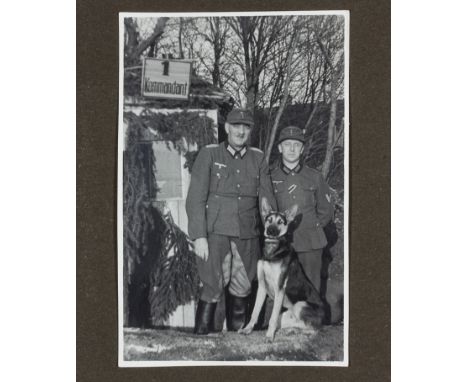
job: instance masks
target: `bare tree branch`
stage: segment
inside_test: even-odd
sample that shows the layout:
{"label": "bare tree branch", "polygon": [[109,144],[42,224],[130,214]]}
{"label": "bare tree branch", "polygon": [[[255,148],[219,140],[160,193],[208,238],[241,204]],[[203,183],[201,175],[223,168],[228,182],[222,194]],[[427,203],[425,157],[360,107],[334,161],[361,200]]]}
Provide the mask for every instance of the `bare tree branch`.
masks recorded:
{"label": "bare tree branch", "polygon": [[295,48],[297,41],[298,36],[297,29],[295,29],[294,33],[288,54],[287,64],[286,71],[286,78],[284,87],[283,96],[279,109],[276,115],[275,121],[272,129],[270,133],[270,137],[267,148],[265,154],[265,159],[268,164],[270,157],[280,119],[285,107],[289,94],[289,86],[291,74],[291,66],[292,58]]}
{"label": "bare tree branch", "polygon": [[132,60],[133,59],[137,59],[153,42],[162,36],[168,17],[163,17],[159,18],[154,29],[153,33],[150,37],[139,44],[139,45],[131,55]]}

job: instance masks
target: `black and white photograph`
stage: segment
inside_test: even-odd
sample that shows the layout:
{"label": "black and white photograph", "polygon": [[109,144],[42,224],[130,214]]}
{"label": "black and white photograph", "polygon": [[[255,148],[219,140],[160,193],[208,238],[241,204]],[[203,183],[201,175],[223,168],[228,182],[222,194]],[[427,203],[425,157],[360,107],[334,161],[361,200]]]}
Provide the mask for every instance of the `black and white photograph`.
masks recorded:
{"label": "black and white photograph", "polygon": [[119,103],[117,239],[118,243],[119,367],[139,367],[214,365],[255,365],[348,366],[349,295],[348,290],[349,77],[349,11],[296,11],[290,12],[188,13],[119,13]]}

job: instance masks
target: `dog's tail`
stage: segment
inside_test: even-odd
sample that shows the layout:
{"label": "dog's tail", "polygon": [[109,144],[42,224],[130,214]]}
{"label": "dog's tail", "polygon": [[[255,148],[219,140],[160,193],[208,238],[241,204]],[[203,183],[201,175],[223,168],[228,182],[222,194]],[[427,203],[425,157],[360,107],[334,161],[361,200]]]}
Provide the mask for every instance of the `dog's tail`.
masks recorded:
{"label": "dog's tail", "polygon": [[317,304],[304,301],[301,301],[294,304],[293,309],[294,315],[308,326],[312,326],[317,328],[322,326],[325,318],[325,312],[322,305]]}

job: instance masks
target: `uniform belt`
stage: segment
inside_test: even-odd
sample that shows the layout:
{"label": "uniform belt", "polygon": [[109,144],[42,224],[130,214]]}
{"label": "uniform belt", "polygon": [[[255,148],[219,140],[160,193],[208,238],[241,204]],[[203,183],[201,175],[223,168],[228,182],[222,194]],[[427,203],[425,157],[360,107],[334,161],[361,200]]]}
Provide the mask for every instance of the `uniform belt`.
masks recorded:
{"label": "uniform belt", "polygon": [[257,195],[247,195],[241,194],[225,193],[215,192],[211,192],[209,193],[213,194],[217,196],[231,198],[236,198],[240,197],[245,198],[257,198]]}

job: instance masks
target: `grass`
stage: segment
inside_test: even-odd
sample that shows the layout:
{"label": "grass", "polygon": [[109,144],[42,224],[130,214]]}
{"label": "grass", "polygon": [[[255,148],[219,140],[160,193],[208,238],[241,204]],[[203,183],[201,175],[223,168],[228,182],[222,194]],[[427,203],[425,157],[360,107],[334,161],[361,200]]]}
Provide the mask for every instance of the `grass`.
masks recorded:
{"label": "grass", "polygon": [[245,361],[249,360],[264,361],[341,361],[343,357],[343,325],[325,326],[319,330],[307,329],[279,329],[274,341],[270,342],[265,336],[266,331],[255,331],[249,336],[224,331],[203,336],[195,335],[186,330],[164,329],[140,329],[126,328],[124,332],[124,359],[130,361],[134,360],[143,361]]}

